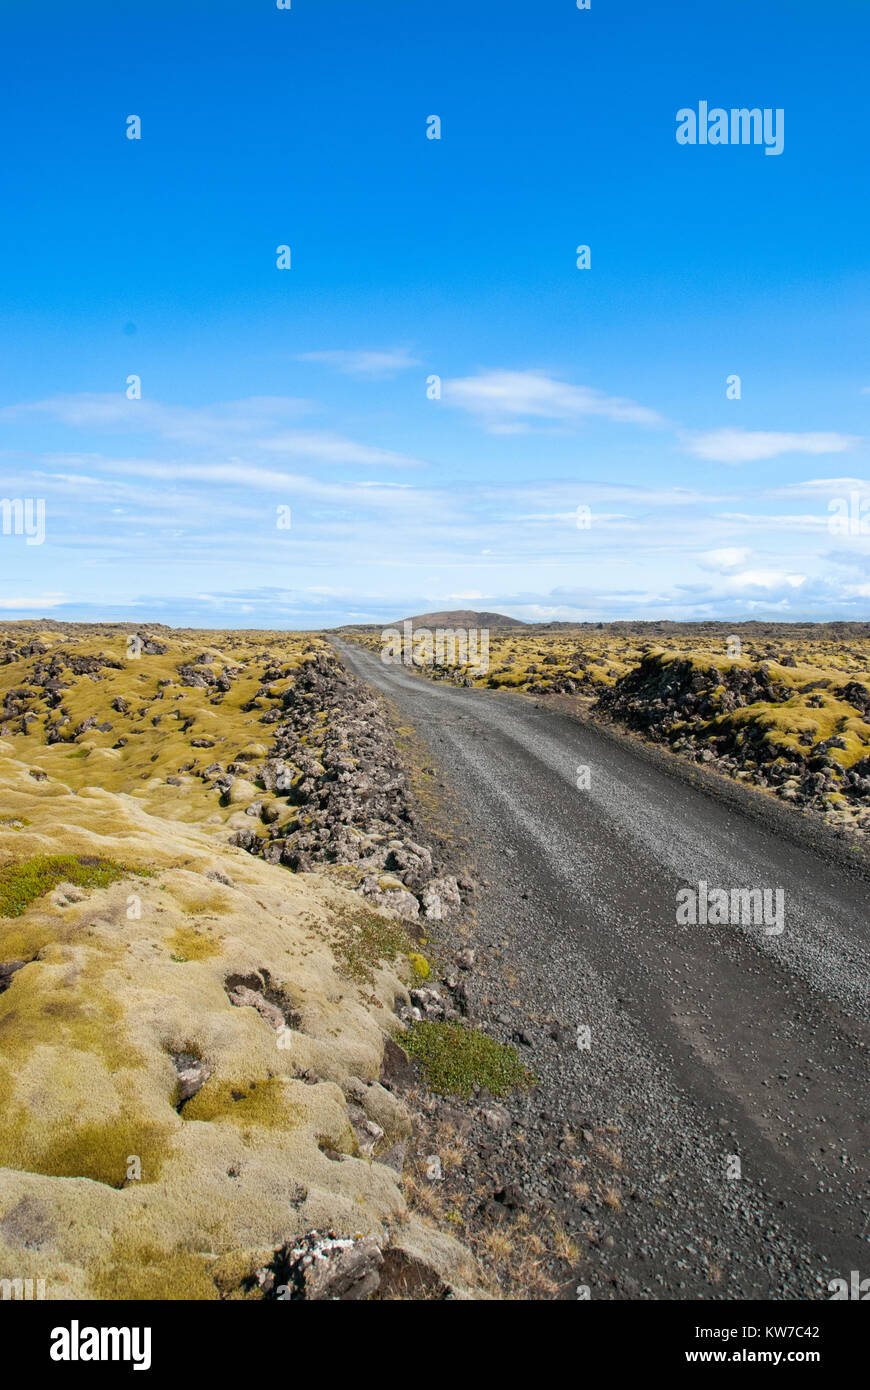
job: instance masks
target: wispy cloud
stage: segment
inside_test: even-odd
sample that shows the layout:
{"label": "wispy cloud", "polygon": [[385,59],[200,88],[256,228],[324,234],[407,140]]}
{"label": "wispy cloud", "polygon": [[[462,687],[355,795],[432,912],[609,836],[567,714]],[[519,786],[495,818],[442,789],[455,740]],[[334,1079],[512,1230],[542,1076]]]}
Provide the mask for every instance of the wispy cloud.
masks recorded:
{"label": "wispy cloud", "polygon": [[576,425],[589,418],[601,418],[614,422],[658,426],[667,423],[658,412],[621,397],[610,396],[591,387],[571,385],[539,371],[484,370],[471,377],[447,379],[442,385],[442,399],[448,404],[465,410],[479,418],[486,428],[495,433],[522,432],[532,428],[530,421],[549,421],[565,425]]}
{"label": "wispy cloud", "polygon": [[815,514],[809,513],[723,512],[718,514],[718,520],[739,529],[744,533],[753,532],[808,534],[826,532],[829,526],[829,514],[826,510]]}
{"label": "wispy cloud", "polygon": [[651,508],[676,506],[681,508],[728,501],[728,494],[708,493],[676,486],[647,487],[634,484],[605,483],[595,480],[544,481],[531,485],[512,488],[508,487],[485,489],[486,494],[500,498],[509,498],[525,505],[536,502],[553,507],[560,505],[576,506],[577,502],[614,502]]}
{"label": "wispy cloud", "polygon": [[[444,491],[381,480],[350,480],[331,482],[303,473],[263,467],[239,457],[222,462],[191,462],[109,457],[96,454],[67,456],[52,454],[42,458],[47,470],[36,475],[71,490],[102,487],[114,498],[119,478],[149,479],[175,485],[187,482],[271,494],[279,498],[302,497],[325,503],[374,511],[378,509],[416,510],[422,518],[435,507],[452,508],[451,498]],[[90,475],[66,472],[66,468],[80,468],[84,465],[93,471]],[[214,495],[209,493],[205,515],[214,506]],[[171,498],[157,503],[171,508],[178,505]],[[156,501],[153,491],[150,495],[152,504]],[[95,477],[94,473],[114,476]],[[48,471],[53,467],[64,471]]]}
{"label": "wispy cloud", "polygon": [[387,377],[421,364],[405,348],[391,351],[339,350],[310,352],[296,355],[298,361],[322,364],[333,367],[344,373],[351,375],[378,377]]}
{"label": "wispy cloud", "polygon": [[13,423],[40,415],[72,429],[109,434],[154,437],[186,447],[228,450],[239,448],[302,458],[321,464],[396,467],[418,466],[421,461],[408,455],[360,442],[329,429],[286,429],[287,421],[313,408],[310,402],[290,397],[255,397],[196,408],[178,407],[144,399],[130,401],[122,394],[81,394],[55,397],[0,409],[0,423]]}
{"label": "wispy cloud", "polygon": [[26,613],[34,613],[44,610],[55,608],[64,603],[66,596],[61,593],[49,593],[45,594],[25,597],[6,597],[0,598],[0,610],[9,611],[20,611]]}
{"label": "wispy cloud", "polygon": [[116,393],[82,393],[56,396],[34,402],[19,404],[0,409],[0,422],[15,422],[33,416],[42,416],[73,428],[104,433],[153,435],[178,443],[209,446],[224,444],[229,437],[244,437],[280,426],[313,408],[308,401],[290,397],[256,397],[198,407],[175,406],[148,399],[130,400],[120,391]]}
{"label": "wispy cloud", "polygon": [[288,431],[273,437],[256,440],[257,447],[269,453],[279,453],[297,457],[301,456],[318,462],[330,464],[353,464],[395,467],[419,466],[422,461],[404,454],[362,444],[334,433],[325,431]]}
{"label": "wispy cloud", "polygon": [[832,478],[812,479],[790,484],[786,484],[778,488],[766,490],[765,495],[773,497],[827,497],[844,494],[854,490],[870,492],[870,480],[850,477]]}
{"label": "wispy cloud", "polygon": [[747,431],[736,428],[725,428],[706,432],[684,433],[683,438],[688,452],[699,459],[729,464],[739,464],[771,459],[784,454],[797,453],[816,455],[843,452],[859,442],[858,437],[835,432],[805,432]]}

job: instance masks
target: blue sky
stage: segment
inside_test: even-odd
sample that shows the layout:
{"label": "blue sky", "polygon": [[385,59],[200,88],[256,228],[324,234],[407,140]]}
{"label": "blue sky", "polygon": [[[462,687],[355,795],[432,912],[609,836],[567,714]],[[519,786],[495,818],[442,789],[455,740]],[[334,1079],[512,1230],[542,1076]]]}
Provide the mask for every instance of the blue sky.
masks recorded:
{"label": "blue sky", "polygon": [[[3,217],[0,221],[0,495],[45,501],[45,542],[0,534],[0,614],[223,627],[316,627],[450,607],[492,608],[528,619],[701,618],[866,619],[870,597],[870,535],[831,533],[830,503],[870,504],[866,59],[870,14],[864,0],[771,0],[690,7],[625,0],[526,0],[294,0],[288,12],[268,0],[47,1],[32,7],[0,1]],[[757,145],[679,146],[675,113],[702,102],[784,110],[784,151],[771,158]],[[128,115],[141,117],[142,140],[126,139]],[[577,245],[591,246],[591,269],[576,268]],[[741,376],[741,400],[726,398],[728,375]],[[428,116],[441,117],[441,140],[426,139]],[[291,246],[291,269],[276,268],[278,246]],[[129,376],[141,377],[141,400],[127,400]],[[441,400],[427,399],[429,377],[441,378]],[[291,508],[291,528],[278,528],[278,508]]]}

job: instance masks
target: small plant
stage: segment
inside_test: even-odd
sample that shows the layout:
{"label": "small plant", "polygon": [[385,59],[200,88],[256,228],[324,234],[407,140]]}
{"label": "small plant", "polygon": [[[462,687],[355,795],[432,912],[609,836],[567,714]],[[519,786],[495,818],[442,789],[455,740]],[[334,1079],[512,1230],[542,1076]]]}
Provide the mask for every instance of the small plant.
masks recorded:
{"label": "small plant", "polygon": [[494,1096],[504,1096],[514,1089],[533,1085],[537,1079],[520,1060],[516,1050],[460,1023],[420,1022],[412,1026],[402,1037],[402,1042],[408,1052],[419,1060],[428,1086],[442,1094],[457,1094],[468,1098],[476,1085],[484,1087]]}
{"label": "small plant", "polygon": [[414,970],[416,977],[421,980],[428,979],[431,972],[429,963],[425,956],[419,953],[410,953],[408,958]]}

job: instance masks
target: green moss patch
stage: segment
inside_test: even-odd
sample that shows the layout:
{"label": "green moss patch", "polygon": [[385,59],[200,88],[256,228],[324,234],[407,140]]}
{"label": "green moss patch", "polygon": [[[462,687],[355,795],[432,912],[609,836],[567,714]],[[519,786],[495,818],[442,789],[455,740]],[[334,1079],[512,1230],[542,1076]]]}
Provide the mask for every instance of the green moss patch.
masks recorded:
{"label": "green moss patch", "polygon": [[531,1086],[537,1079],[522,1062],[513,1047],[502,1044],[482,1033],[458,1023],[420,1022],[408,1029],[401,1040],[408,1053],[419,1060],[427,1084],[436,1092],[470,1097],[475,1085],[487,1088],[493,1096],[504,1096],[514,1089]]}
{"label": "green moss patch", "polygon": [[0,917],[20,917],[30,904],[62,882],[69,882],[77,886],[90,889],[103,888],[131,873],[144,873],[111,860],[87,856],[65,855],[45,855],[26,860],[9,863],[0,868]]}

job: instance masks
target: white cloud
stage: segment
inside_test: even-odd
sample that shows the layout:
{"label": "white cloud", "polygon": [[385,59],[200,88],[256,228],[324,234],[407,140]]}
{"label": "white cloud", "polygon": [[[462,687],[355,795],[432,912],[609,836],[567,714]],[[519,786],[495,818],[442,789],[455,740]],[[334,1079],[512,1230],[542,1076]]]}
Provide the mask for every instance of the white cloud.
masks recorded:
{"label": "white cloud", "polygon": [[745,531],[764,532],[768,533],[781,532],[807,533],[827,531],[829,527],[829,515],[826,510],[817,514],[777,514],[725,512],[719,514],[718,520]]}
{"label": "white cloud", "polygon": [[421,461],[403,454],[361,444],[334,433],[323,431],[289,431],[273,437],[257,440],[257,447],[265,451],[306,457],[324,463],[396,466],[417,466]]}
{"label": "white cloud", "polygon": [[609,396],[593,388],[565,383],[538,371],[511,371],[485,370],[472,377],[447,379],[442,385],[442,399],[481,418],[490,430],[497,433],[519,433],[523,427],[519,422],[522,418],[576,424],[585,418],[596,417],[616,422],[655,425],[666,423],[659,414],[628,399]]}
{"label": "white cloud", "polygon": [[698,559],[702,567],[723,571],[738,568],[745,563],[750,553],[749,549],[738,547],[725,547],[708,551]]}
{"label": "white cloud", "polygon": [[[88,454],[87,462],[90,469],[127,478],[159,480],[173,485],[186,482],[241,488],[248,492],[266,492],[281,500],[291,497],[301,497],[336,506],[419,514],[420,519],[452,515],[456,500],[442,490],[414,488],[411,484],[368,480],[329,482],[304,474],[260,467],[239,458],[219,463],[195,463],[167,462],[150,459],[121,459]],[[176,492],[159,495],[151,491],[150,503],[177,510],[181,504]],[[94,480],[111,494],[113,502],[123,486],[115,477]],[[56,463],[83,462],[83,456],[50,455],[43,460]],[[216,505],[214,495],[210,493],[200,503],[205,519]],[[194,496],[190,505],[198,505]]]}
{"label": "white cloud", "polygon": [[61,593],[49,593],[33,597],[24,597],[0,598],[0,609],[12,611],[55,608],[64,602],[65,595]]}
{"label": "white cloud", "polygon": [[606,484],[595,481],[585,480],[576,482],[543,482],[528,486],[485,489],[486,494],[495,498],[512,499],[524,505],[534,502],[542,502],[554,508],[569,507],[576,511],[576,505],[581,502],[617,502],[624,505],[634,504],[646,507],[686,506],[719,503],[728,500],[728,495],[720,493],[705,493],[676,486],[651,488],[628,484]]}
{"label": "white cloud", "polygon": [[[54,397],[38,402],[0,409],[0,422],[11,422],[41,414],[76,429],[95,429],[103,432],[160,436],[177,444],[215,447],[238,446],[302,457],[328,464],[398,467],[417,466],[421,461],[404,454],[363,444],[330,430],[293,430],[278,428],[310,407],[308,402],[288,397],[254,397],[201,408],[172,407],[148,400],[130,401],[122,394],[84,394]],[[280,432],[263,434],[277,428]]]}
{"label": "white cloud", "polygon": [[183,407],[167,405],[148,399],[128,400],[123,390],[111,393],[83,393],[51,397],[40,401],[12,406],[0,410],[0,421],[15,421],[33,415],[43,415],[76,429],[92,429],[112,433],[153,434],[172,441],[195,445],[224,444],[229,436],[244,437],[279,425],[310,410],[310,402],[290,397],[255,397],[200,407]]}
{"label": "white cloud", "polygon": [[812,497],[822,494],[842,496],[852,490],[863,491],[870,491],[870,480],[846,477],[841,478],[813,479],[791,484],[787,484],[779,488],[766,490],[764,495],[773,497],[804,496]]}
{"label": "white cloud", "polygon": [[785,588],[792,589],[799,588],[807,582],[807,575],[777,570],[746,570],[724,579],[725,586],[730,590],[757,589],[769,590]]}
{"label": "white cloud", "polygon": [[821,433],[794,433],[763,431],[746,431],[735,428],[725,428],[720,430],[684,434],[683,438],[689,453],[698,458],[715,462],[737,464],[770,459],[788,453],[822,454],[843,452],[858,442],[856,437],[833,432]]}
{"label": "white cloud", "polygon": [[421,364],[405,349],[390,351],[354,351],[342,350],[311,352],[297,355],[297,360],[328,365],[348,374],[378,377],[394,375],[395,373]]}

